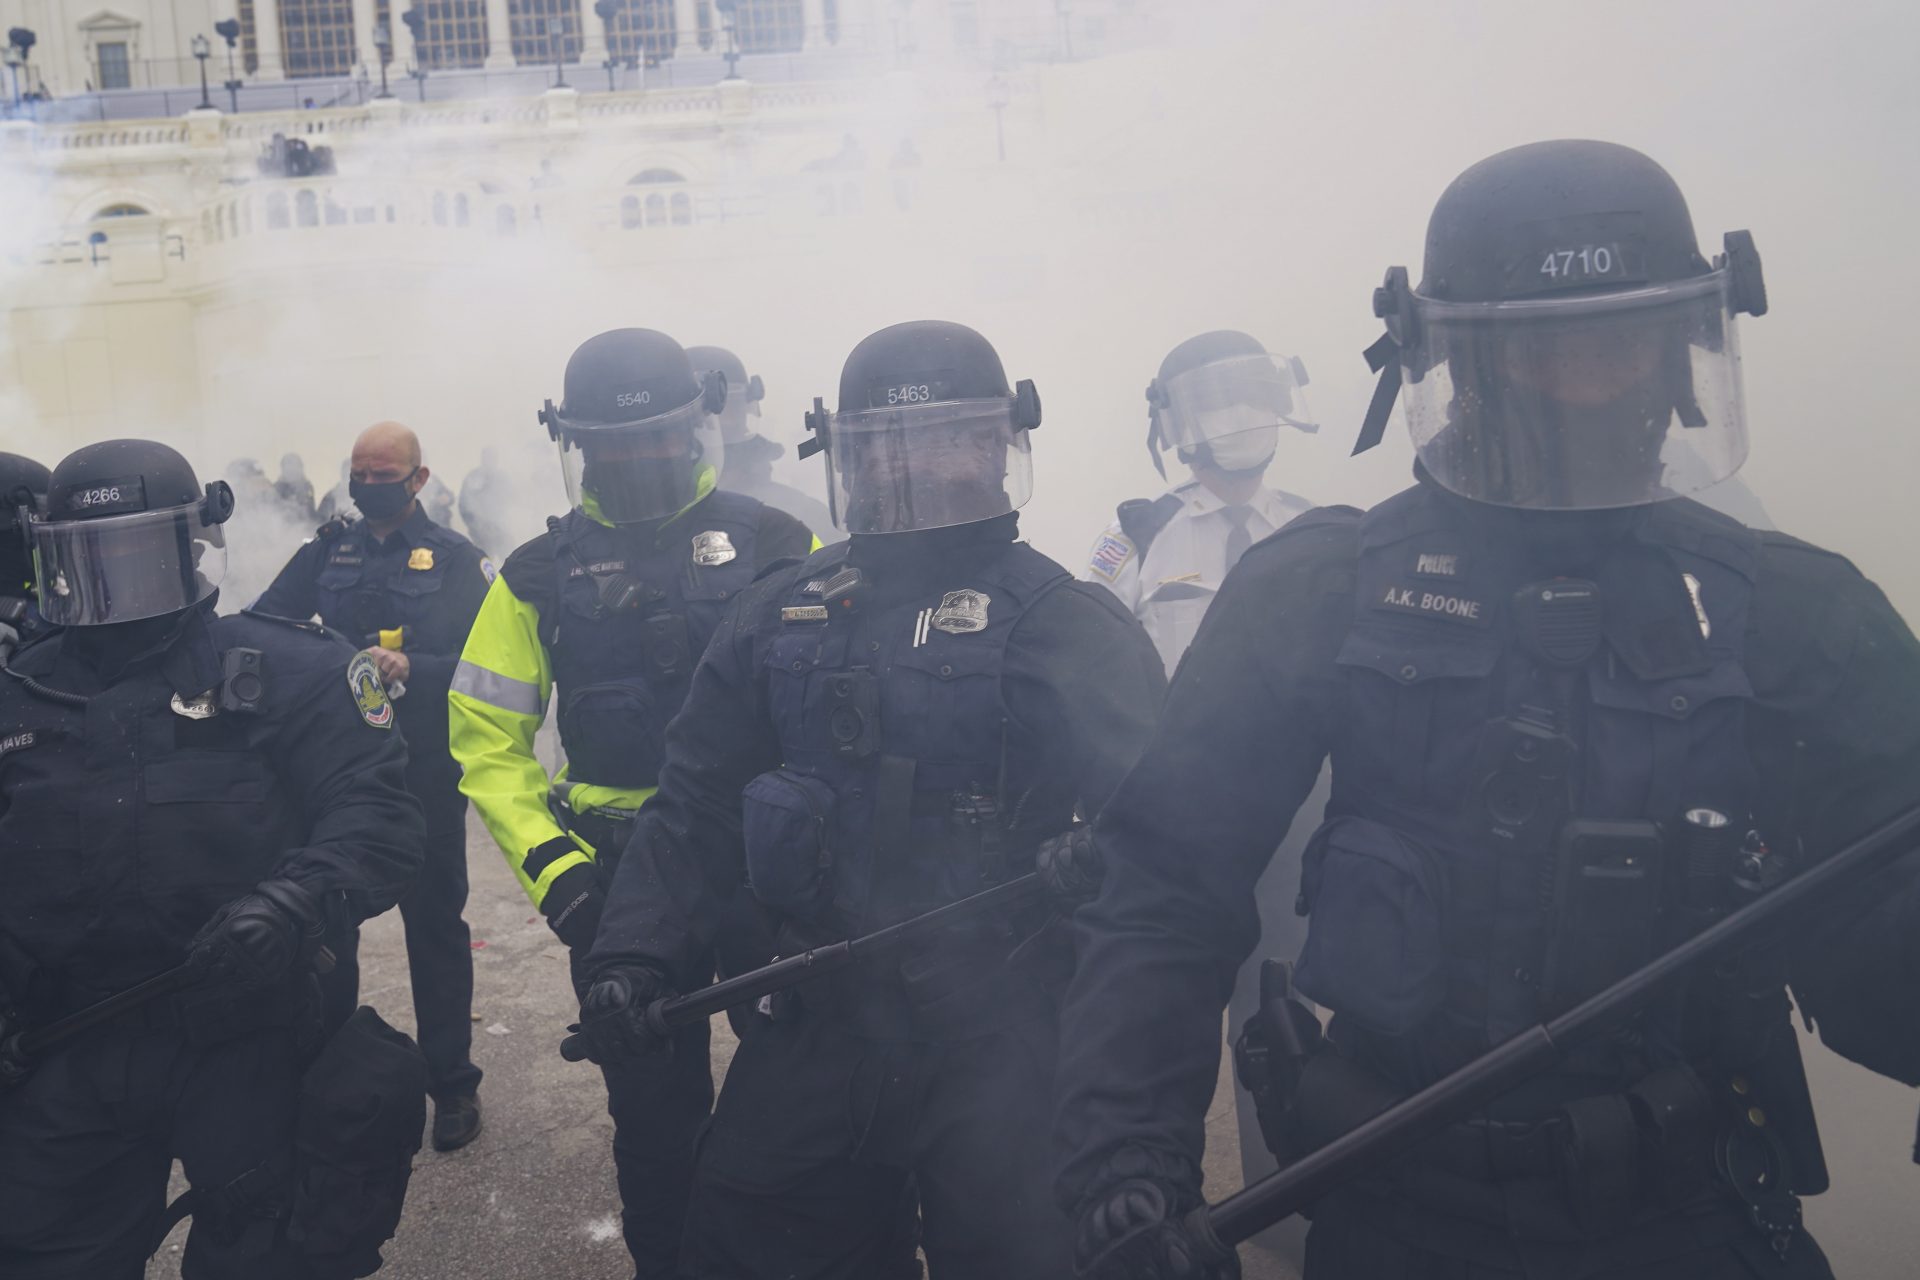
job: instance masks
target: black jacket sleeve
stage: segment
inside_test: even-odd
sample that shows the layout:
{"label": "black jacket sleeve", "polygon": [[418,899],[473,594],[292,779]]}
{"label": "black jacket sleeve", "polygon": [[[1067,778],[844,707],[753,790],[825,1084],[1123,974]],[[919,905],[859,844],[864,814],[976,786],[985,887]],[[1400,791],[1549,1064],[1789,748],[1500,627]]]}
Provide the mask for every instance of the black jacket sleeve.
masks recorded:
{"label": "black jacket sleeve", "polygon": [[756,568],[763,570],[780,561],[805,559],[813,549],[814,533],[794,517],[776,508],[768,506],[763,509],[755,540]]}
{"label": "black jacket sleeve", "polygon": [[1018,622],[1008,644],[1003,696],[1011,729],[1008,769],[1010,779],[1043,778],[1065,772],[1080,813],[1089,817],[1099,812],[1149,742],[1167,688],[1163,665],[1142,625],[1102,588],[1072,581],[1042,596]]}
{"label": "black jacket sleeve", "polygon": [[772,634],[780,603],[791,592],[796,570],[777,570],[739,595],[723,615],[695,670],[687,702],[668,726],[659,789],[642,808],[608,894],[589,964],[595,969],[618,962],[644,961],[677,976],[689,973],[694,958],[714,936],[719,911],[745,879],[741,829],[741,792],[751,777],[779,766],[781,749],[759,684],[756,634]]}
{"label": "black jacket sleeve", "polygon": [[[1761,832],[1805,861],[1823,859],[1920,800],[1920,644],[1881,592],[1845,560],[1783,535],[1766,536],[1749,641],[1756,702],[1752,738],[1770,808],[1761,813]],[[1920,853],[1862,883],[1802,929],[1789,972],[1797,1001],[1831,1048],[1868,1068],[1920,1086],[1920,919]]]}
{"label": "black jacket sleeve", "polygon": [[348,917],[357,922],[395,905],[424,861],[424,827],[419,804],[404,788],[406,753],[398,731],[374,726],[362,712],[346,676],[350,650],[339,640],[274,623],[247,618],[255,638],[249,640],[267,652],[270,707],[255,741],[274,769],[293,788],[308,819],[305,843],[284,851],[275,872],[323,896],[343,899]]}
{"label": "black jacket sleeve", "polygon": [[254,612],[302,621],[312,618],[318,612],[318,603],[316,581],[326,555],[326,543],[317,536],[301,545],[266,590],[250,607]]}
{"label": "black jacket sleeve", "polygon": [[1334,658],[1352,614],[1355,512],[1312,513],[1252,549],[1228,577],[1177,671],[1157,733],[1137,765],[1101,813],[1095,831],[1107,875],[1099,898],[1075,914],[1077,969],[1063,1010],[1056,1129],[1060,1203],[1071,1211],[1087,1194],[1108,1154],[1124,1145],[1144,1149],[1163,1160],[1200,1167],[1204,1117],[1217,1077],[1222,1013],[1237,970],[1259,939],[1254,886],[1318,778],[1341,685]]}

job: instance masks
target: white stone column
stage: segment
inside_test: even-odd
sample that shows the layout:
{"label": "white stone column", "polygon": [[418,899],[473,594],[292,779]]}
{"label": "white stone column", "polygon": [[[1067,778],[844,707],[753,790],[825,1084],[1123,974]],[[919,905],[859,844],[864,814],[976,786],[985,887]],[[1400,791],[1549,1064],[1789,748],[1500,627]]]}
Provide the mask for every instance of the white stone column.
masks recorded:
{"label": "white stone column", "polygon": [[369,92],[377,92],[380,74],[380,62],[373,38],[375,11],[373,0],[352,0],[352,11],[356,57],[358,64],[364,67],[372,87]]}
{"label": "white stone column", "polygon": [[516,64],[512,49],[508,0],[487,0],[486,11],[488,38],[488,54],[483,67],[490,70],[512,69]]}
{"label": "white stone column", "polygon": [[[284,67],[281,30],[277,10],[278,0],[254,0],[254,28],[257,63],[257,69],[251,77],[258,81],[277,81],[284,78]],[[247,76],[244,67],[240,66],[238,70],[242,77]]]}
{"label": "white stone column", "polygon": [[592,8],[592,0],[576,0],[579,12],[580,29],[582,36],[580,65],[583,70],[601,71],[608,54],[606,35],[606,25]]}
{"label": "white stone column", "polygon": [[[676,31],[676,52],[690,56],[700,52],[698,44],[699,33],[698,16],[696,0],[674,0]],[[720,49],[718,30],[719,16],[716,11],[714,15],[716,40],[715,49]]]}

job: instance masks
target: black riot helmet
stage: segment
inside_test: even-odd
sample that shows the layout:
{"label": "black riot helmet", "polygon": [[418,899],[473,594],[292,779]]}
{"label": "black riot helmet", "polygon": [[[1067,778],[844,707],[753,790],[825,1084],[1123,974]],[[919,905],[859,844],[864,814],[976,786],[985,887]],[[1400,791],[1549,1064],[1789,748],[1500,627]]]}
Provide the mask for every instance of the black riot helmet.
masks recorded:
{"label": "black riot helmet", "polygon": [[1000,358],[987,340],[970,328],[951,322],[921,321],[890,326],[858,343],[843,368],[837,411],[829,414],[818,397],[805,423],[814,436],[798,450],[802,458],[823,450],[827,456],[830,504],[835,525],[849,534],[883,534],[946,527],[990,519],[1017,509],[1032,495],[1029,433],[1041,420],[1040,400],[1031,380],[1010,389]]}
{"label": "black riot helmet", "polygon": [[1748,232],[1727,233],[1723,253],[1710,263],[1699,252],[1684,195],[1660,165],[1631,148],[1595,141],[1551,141],[1504,151],[1466,170],[1443,192],[1429,223],[1423,279],[1412,289],[1405,268],[1391,268],[1373,303],[1388,331],[1366,354],[1381,378],[1355,453],[1377,444],[1396,395],[1403,397],[1417,455],[1434,481],[1472,500],[1519,508],[1592,509],[1627,507],[1697,492],[1733,474],[1745,459],[1747,444],[1735,316],[1767,311],[1760,262]]}
{"label": "black riot helmet", "polygon": [[1308,434],[1319,430],[1307,411],[1303,390],[1309,378],[1299,358],[1275,355],[1247,333],[1218,329],[1189,338],[1169,351],[1146,390],[1150,423],[1147,446],[1157,471],[1166,476],[1161,454],[1171,446],[1186,465],[1210,465],[1230,474],[1264,470],[1276,450],[1282,424]]}
{"label": "black riot helmet", "polygon": [[30,522],[40,607],[48,622],[68,626],[93,626],[128,622],[177,612],[212,597],[224,575],[227,557],[221,526],[233,512],[233,490],[222,480],[201,487],[190,464],[176,450],[154,441],[121,439],[84,446],[60,462],[51,473],[46,510]]}
{"label": "black riot helmet", "polygon": [[33,592],[32,558],[27,538],[27,524],[32,517],[42,513],[50,482],[50,473],[44,465],[18,454],[0,452],[0,597],[28,598]]}
{"label": "black riot helmet", "polygon": [[748,422],[749,416],[761,416],[761,403],[765,394],[763,380],[757,375],[749,375],[743,361],[730,350],[716,346],[695,346],[687,348],[687,355],[697,378],[712,370],[723,375],[727,384],[727,400],[719,416],[723,439],[728,448],[744,442],[755,435]]}
{"label": "black riot helmet", "polygon": [[726,379],[718,373],[695,374],[686,352],[671,337],[653,330],[628,328],[605,332],[580,345],[567,364],[560,407],[547,400],[538,417],[560,449],[564,480],[573,506],[588,516],[616,526],[671,517],[715,487],[724,455],[717,417],[726,402]]}

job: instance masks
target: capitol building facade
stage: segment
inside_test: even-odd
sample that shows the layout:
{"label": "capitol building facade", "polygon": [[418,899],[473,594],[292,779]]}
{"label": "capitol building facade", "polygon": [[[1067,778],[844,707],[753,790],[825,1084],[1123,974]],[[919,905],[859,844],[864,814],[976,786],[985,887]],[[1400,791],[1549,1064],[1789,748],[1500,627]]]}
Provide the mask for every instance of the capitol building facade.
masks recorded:
{"label": "capitol building facade", "polygon": [[[635,323],[738,349],[770,387],[767,411],[784,436],[854,341],[878,325],[936,310],[1015,337],[1046,323],[1036,302],[1091,248],[1071,211],[1087,199],[1124,212],[1125,197],[1074,176],[1126,144],[1124,102],[1151,56],[1152,17],[1134,4],[864,0],[609,0],[583,13],[579,0],[431,0],[410,24],[382,0],[200,0],[0,0],[0,21],[35,38],[8,58],[22,89],[0,126],[0,405],[11,447],[53,458],[80,441],[127,433],[174,439],[205,464],[305,447],[322,487],[344,442],[364,423],[389,416],[417,424],[450,463],[470,464],[486,444],[540,445],[532,417],[576,343],[602,328]],[[233,77],[216,27],[238,13]]]}

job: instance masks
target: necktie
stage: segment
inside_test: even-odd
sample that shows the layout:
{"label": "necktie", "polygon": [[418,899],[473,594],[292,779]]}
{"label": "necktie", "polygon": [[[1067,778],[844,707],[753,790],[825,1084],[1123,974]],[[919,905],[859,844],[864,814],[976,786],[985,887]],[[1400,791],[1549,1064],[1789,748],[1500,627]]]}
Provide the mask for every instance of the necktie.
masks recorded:
{"label": "necktie", "polygon": [[1245,505],[1229,505],[1222,509],[1231,524],[1225,543],[1223,577],[1225,571],[1230,571],[1251,545],[1251,536],[1247,524],[1253,513],[1251,508]]}

